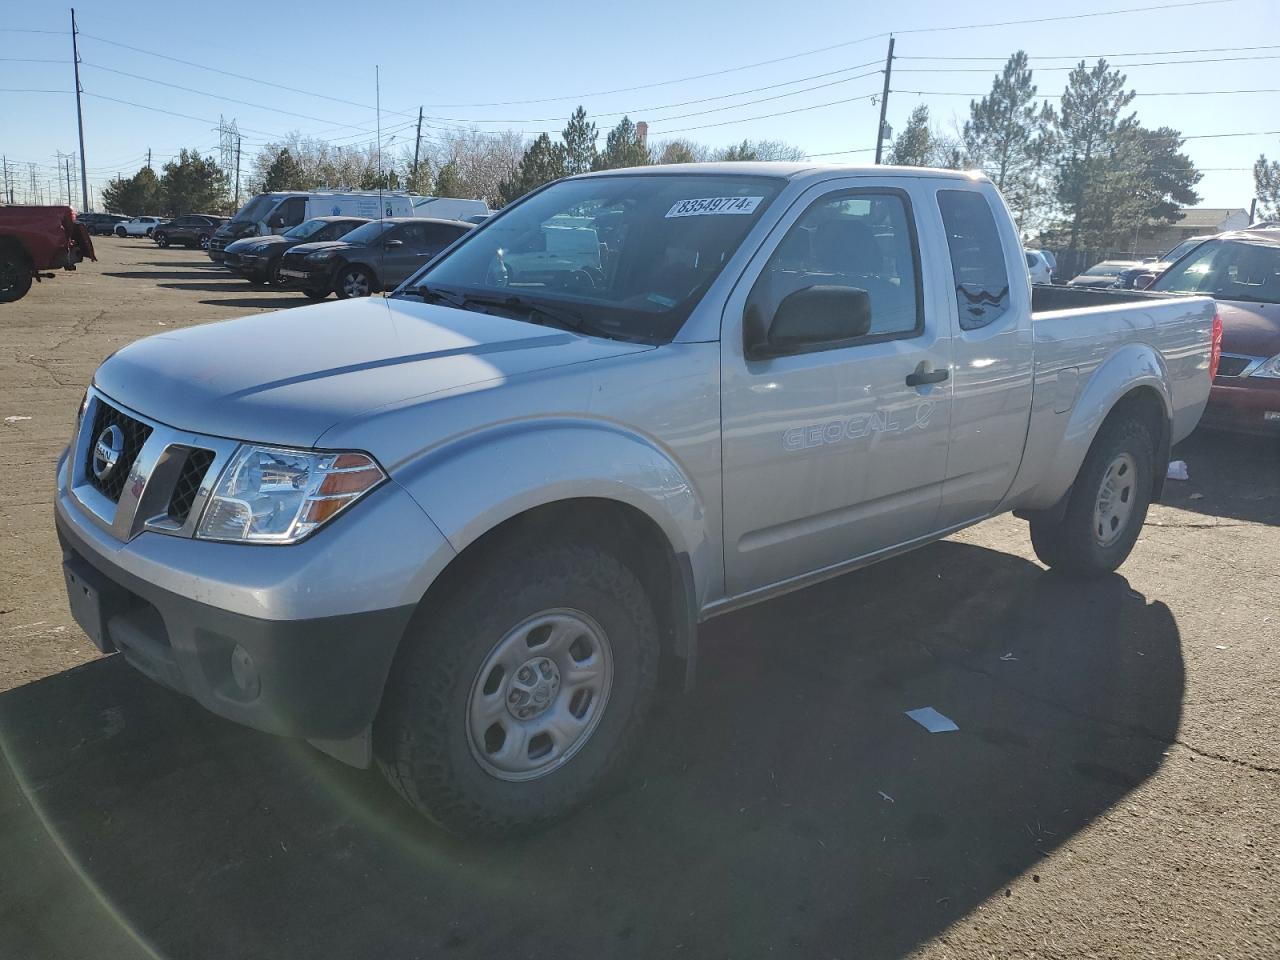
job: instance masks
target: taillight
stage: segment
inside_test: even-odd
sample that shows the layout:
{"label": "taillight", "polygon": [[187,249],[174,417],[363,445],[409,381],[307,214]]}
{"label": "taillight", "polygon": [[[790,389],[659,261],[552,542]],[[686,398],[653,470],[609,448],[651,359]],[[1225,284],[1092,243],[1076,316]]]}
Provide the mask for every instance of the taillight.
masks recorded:
{"label": "taillight", "polygon": [[1211,348],[1209,362],[1209,369],[1211,381],[1215,378],[1219,367],[1221,356],[1223,329],[1220,313],[1216,312],[1212,321],[1211,342]]}

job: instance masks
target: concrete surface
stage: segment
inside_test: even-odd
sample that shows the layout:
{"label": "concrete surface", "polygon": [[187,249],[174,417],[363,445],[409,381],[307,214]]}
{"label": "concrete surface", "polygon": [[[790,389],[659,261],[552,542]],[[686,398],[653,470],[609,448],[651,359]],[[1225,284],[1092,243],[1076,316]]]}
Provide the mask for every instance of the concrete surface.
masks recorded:
{"label": "concrete surface", "polygon": [[[1059,579],[1035,563],[1022,522],[1002,517],[905,557],[707,624],[695,694],[662,707],[633,767],[585,812],[539,835],[501,846],[460,842],[422,823],[371,774],[347,769],[303,746],[235,727],[143,679],[116,657],[98,658],[67,613],[49,505],[53,464],[93,366],[120,344],[161,329],[300,302],[217,273],[198,252],[160,251],[142,240],[100,240],[100,259],[0,309],[2,415],[32,418],[0,424],[0,746],[0,953],[7,957],[336,957],[1033,957],[1279,957],[1280,676],[1280,444],[1198,435],[1174,453],[1189,462],[1191,481],[1171,486],[1121,573],[1090,585]],[[931,705],[958,723],[959,732],[929,735],[902,712]]]}

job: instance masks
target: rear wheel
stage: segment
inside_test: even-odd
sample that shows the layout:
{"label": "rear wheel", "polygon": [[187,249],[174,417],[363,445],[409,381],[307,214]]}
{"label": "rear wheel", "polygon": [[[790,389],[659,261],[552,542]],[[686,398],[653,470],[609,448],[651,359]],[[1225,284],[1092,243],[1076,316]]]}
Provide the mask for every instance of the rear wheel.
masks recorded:
{"label": "rear wheel", "polygon": [[21,251],[13,248],[0,247],[0,302],[14,302],[25,296],[30,289],[33,281],[31,263]]}
{"label": "rear wheel", "polygon": [[446,829],[465,834],[501,835],[529,829],[565,814],[581,804],[624,757],[648,711],[656,684],[659,656],[658,630],[648,597],[636,576],[615,557],[591,545],[553,545],[507,552],[487,564],[483,577],[469,578],[467,590],[454,593],[408,630],[374,731],[379,766],[393,786],[417,809]]}
{"label": "rear wheel", "polygon": [[1031,540],[1038,559],[1052,568],[1083,576],[1100,576],[1116,570],[1127,558],[1143,527],[1152,489],[1156,442],[1149,425],[1137,417],[1123,416],[1106,422],[1096,438],[1075,480],[1065,513],[1059,522],[1031,521]]}
{"label": "rear wheel", "polygon": [[370,272],[365,268],[358,266],[349,266],[341,269],[338,273],[335,284],[335,291],[340,299],[344,299],[370,296],[374,292],[376,285]]}
{"label": "rear wheel", "polygon": [[127,232],[124,227],[120,226],[121,227],[116,227],[114,232],[117,237],[123,238],[127,236]]}
{"label": "rear wheel", "polygon": [[168,235],[164,232],[156,233],[154,239],[157,245],[161,248],[168,248],[170,244]]}
{"label": "rear wheel", "polygon": [[198,237],[198,244],[201,249],[208,250],[210,245],[210,235],[203,234]]}

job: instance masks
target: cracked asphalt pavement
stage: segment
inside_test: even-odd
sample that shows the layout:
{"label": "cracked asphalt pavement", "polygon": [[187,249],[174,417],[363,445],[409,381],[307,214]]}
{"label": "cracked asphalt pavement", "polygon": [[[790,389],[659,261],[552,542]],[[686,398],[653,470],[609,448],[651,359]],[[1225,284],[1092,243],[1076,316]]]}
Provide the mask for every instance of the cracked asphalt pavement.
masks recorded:
{"label": "cracked asphalt pavement", "polygon": [[[1002,517],[901,558],[705,625],[696,691],[662,706],[633,766],[591,807],[556,828],[502,845],[461,843],[420,822],[371,774],[348,769],[303,746],[239,728],[146,681],[116,657],[99,658],[67,613],[50,505],[55,457],[69,435],[81,390],[102,358],[128,341],[163,330],[302,302],[228,278],[196,252],[158,250],[145,241],[101,239],[101,261],[36,287],[24,302],[3,307],[0,559],[0,941],[11,957],[458,957],[1149,958],[1280,957],[1280,697],[1280,443],[1198,434],[1173,453],[1190,465],[1190,481],[1170,485],[1120,574],[1084,585],[1049,574],[1034,560],[1023,523]],[[959,732],[930,735],[903,714],[930,705],[958,723]]]}

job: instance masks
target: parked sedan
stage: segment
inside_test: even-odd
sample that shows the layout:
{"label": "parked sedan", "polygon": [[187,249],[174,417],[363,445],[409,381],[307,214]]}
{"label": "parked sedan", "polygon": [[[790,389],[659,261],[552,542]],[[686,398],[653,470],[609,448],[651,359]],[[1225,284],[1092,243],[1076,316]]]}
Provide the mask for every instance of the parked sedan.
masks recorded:
{"label": "parked sedan", "polygon": [[287,284],[301,288],[312,299],[322,299],[333,291],[341,298],[362,297],[397,285],[475,225],[461,221],[420,218],[388,218],[367,223],[353,230],[340,240],[300,244],[284,254],[278,274]]}
{"label": "parked sedan", "polygon": [[229,218],[212,215],[187,215],[169,221],[155,228],[153,238],[159,247],[165,248],[176,244],[190,248],[197,247],[208,250],[210,239],[214,233]]}
{"label": "parked sedan", "polygon": [[1247,231],[1223,235],[1203,242],[1153,282],[1150,289],[1163,292],[1210,294],[1217,300],[1223,333],[1221,360],[1202,421],[1206,427],[1280,437],[1280,233],[1273,231]]}
{"label": "parked sedan", "polygon": [[1114,287],[1119,285],[1123,271],[1143,267],[1141,261],[1127,261],[1113,260],[1098,263],[1069,281],[1068,285],[1080,287]]}
{"label": "parked sedan", "polygon": [[280,235],[246,238],[234,241],[224,248],[222,264],[227,269],[253,283],[262,284],[268,283],[279,284],[282,278],[277,274],[284,254],[289,250],[305,243],[317,243],[338,240],[356,228],[371,221],[360,217],[327,216],[306,220]]}
{"label": "parked sedan", "polygon": [[91,213],[77,214],[77,220],[89,231],[90,235],[109,235],[113,233],[117,225],[129,221],[130,217],[122,215],[105,213]]}
{"label": "parked sedan", "polygon": [[138,216],[116,225],[114,229],[115,235],[119,237],[152,237],[156,227],[167,222],[164,218],[153,216]]}

